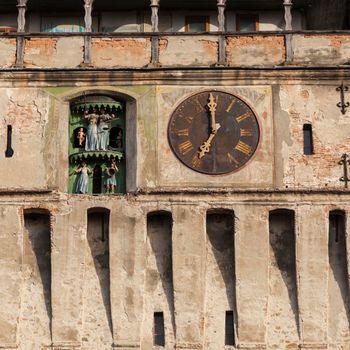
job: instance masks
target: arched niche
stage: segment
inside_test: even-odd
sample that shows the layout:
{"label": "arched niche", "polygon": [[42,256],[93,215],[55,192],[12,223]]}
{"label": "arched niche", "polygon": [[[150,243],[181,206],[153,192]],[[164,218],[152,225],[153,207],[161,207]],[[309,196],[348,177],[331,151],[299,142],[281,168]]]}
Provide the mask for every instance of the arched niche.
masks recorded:
{"label": "arched niche", "polygon": [[[94,207],[87,210],[87,230],[86,234],[87,240],[85,259],[84,274],[85,278],[83,287],[84,291],[84,307],[83,324],[82,335],[86,340],[87,344],[92,348],[106,348],[113,341],[112,332],[113,332],[110,293],[109,236],[109,232],[110,210],[102,207]],[[90,336],[93,333],[95,337]]]}
{"label": "arched niche", "polygon": [[21,288],[22,310],[27,316],[20,319],[20,329],[24,329],[27,331],[20,335],[23,343],[33,344],[34,348],[40,348],[43,342],[51,343],[52,337],[52,309],[51,286],[52,282],[51,261],[51,216],[49,211],[41,208],[30,208],[23,211],[24,234],[23,235],[23,254],[22,261],[24,274]]}
{"label": "arched niche", "polygon": [[300,338],[299,309],[298,298],[297,270],[296,249],[295,211],[282,208],[269,211],[269,290],[268,316],[269,320],[268,325],[269,343],[271,347],[282,344],[289,343],[297,343]]}
{"label": "arched niche", "polygon": [[347,217],[345,211],[337,209],[329,212],[328,245],[328,259],[329,263],[328,278],[328,331],[329,339],[334,343],[339,342],[346,337],[350,337],[350,332],[349,328],[350,322],[350,306],[349,283],[348,258],[348,252],[346,226]]}
{"label": "arched niche", "polygon": [[229,346],[234,346],[236,342],[237,325],[238,319],[237,314],[236,295],[235,240],[235,215],[233,210],[229,210],[222,208],[215,208],[207,211],[206,220],[206,275],[205,273],[206,287],[205,308],[208,316],[205,322],[205,342],[209,348],[213,348],[217,345],[213,339],[218,339],[220,347]]}
{"label": "arched niche", "polygon": [[[98,194],[94,191],[93,180],[93,171],[96,165],[101,166],[102,172],[102,184],[100,193],[121,193],[132,192],[136,190],[136,162],[137,156],[136,137],[136,103],[135,99],[125,94],[103,90],[88,90],[71,95],[67,100],[70,106],[69,125],[69,184],[68,193],[77,193],[77,185],[81,174],[77,171],[83,162],[86,162],[90,172],[87,179],[88,182],[86,194]],[[100,115],[108,115],[115,118],[106,121],[108,127],[103,139],[108,140],[107,147],[101,147],[106,142],[88,143],[89,135],[97,132],[97,138],[102,139],[103,131],[99,124],[102,119]],[[84,147],[74,147],[78,139],[78,133],[82,127],[85,134]],[[91,117],[85,118],[85,117],[94,113],[97,115],[97,126],[89,129]],[[89,144],[99,145],[96,147],[89,148]],[[115,180],[109,175],[115,172]],[[115,169],[112,163],[113,160],[115,163]],[[110,182],[106,182],[110,177]]]}
{"label": "arched niche", "polygon": [[173,256],[172,233],[173,221],[171,213],[164,210],[148,212],[147,219],[146,261],[146,269],[145,287],[149,294],[149,298],[145,302],[145,310],[149,310],[144,316],[144,331],[148,335],[144,337],[142,346],[145,348],[152,348],[152,346],[164,346],[166,343],[169,348],[173,348],[175,343],[175,315],[173,273]]}

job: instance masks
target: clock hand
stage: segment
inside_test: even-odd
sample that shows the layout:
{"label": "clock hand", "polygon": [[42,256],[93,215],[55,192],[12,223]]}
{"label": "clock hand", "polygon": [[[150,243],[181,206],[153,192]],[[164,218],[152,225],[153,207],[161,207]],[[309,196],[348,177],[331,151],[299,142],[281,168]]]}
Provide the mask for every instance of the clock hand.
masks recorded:
{"label": "clock hand", "polygon": [[215,132],[211,132],[211,133],[206,141],[199,147],[198,156],[200,159],[204,157],[206,153],[209,153],[211,145],[211,143],[213,139],[217,133],[217,130],[222,126],[218,123],[216,123],[215,126]]}
{"label": "clock hand", "polygon": [[216,133],[217,130],[216,125],[216,116],[217,102],[216,102],[212,93],[210,93],[209,98],[209,102],[207,105],[211,114],[211,131],[212,133]]}

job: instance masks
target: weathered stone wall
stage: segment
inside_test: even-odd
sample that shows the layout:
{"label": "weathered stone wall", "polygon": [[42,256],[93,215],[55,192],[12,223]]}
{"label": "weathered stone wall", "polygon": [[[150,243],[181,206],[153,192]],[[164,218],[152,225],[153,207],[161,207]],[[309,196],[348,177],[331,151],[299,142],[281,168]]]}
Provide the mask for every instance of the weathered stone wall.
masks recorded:
{"label": "weathered stone wall", "polygon": [[18,324],[18,340],[21,345],[21,349],[28,350],[39,348],[43,346],[50,346],[52,342],[51,335],[52,308],[51,303],[51,237],[50,216],[46,214],[34,213],[25,213],[24,218],[24,224],[22,252],[22,282],[20,288],[20,297],[21,309]]}
{"label": "weathered stone wall", "polygon": [[270,261],[269,272],[269,287],[267,341],[271,349],[278,349],[290,346],[296,347],[300,337],[297,278],[296,273],[295,234],[294,211],[281,210],[283,211],[271,211],[269,217],[269,238],[270,242],[269,257]]}
{"label": "weathered stone wall", "polygon": [[[337,105],[340,95],[335,86],[329,85],[290,85],[281,87],[275,97],[279,101],[281,110],[274,113],[275,123],[276,146],[275,151],[276,161],[281,163],[281,172],[277,172],[276,182],[278,186],[292,188],[300,188],[304,187],[322,189],[333,188],[342,186],[338,179],[343,175],[342,170],[338,163],[342,154],[349,152],[349,137],[348,130],[350,123],[348,113],[343,115]],[[313,136],[314,154],[308,156],[303,154],[303,124],[312,124]]]}
{"label": "weathered stone wall", "polygon": [[126,67],[130,68],[147,66],[150,62],[151,51],[149,38],[128,38],[130,39],[122,38],[93,38],[92,43],[92,65],[96,67],[106,68],[117,67]]}
{"label": "weathered stone wall", "polygon": [[[151,347],[153,312],[164,310],[166,330],[166,348],[172,349],[174,343],[189,349],[224,349],[224,310],[232,308],[237,311],[236,343],[243,349],[261,348],[280,349],[271,339],[277,339],[289,349],[306,348],[316,350],[326,348],[333,350],[346,349],[349,344],[346,328],[346,307],[337,283],[327,279],[334,273],[334,267],[328,257],[328,211],[338,208],[349,213],[348,194],[333,195],[333,207],[326,204],[316,204],[328,201],[326,193],[309,195],[310,204],[302,203],[304,194],[293,196],[287,193],[271,195],[239,194],[230,198],[220,194],[214,196],[198,195],[150,195],[131,198],[115,197],[112,202],[105,196],[93,198],[70,196],[61,201],[53,200],[51,195],[28,196],[26,205],[15,201],[13,196],[1,196],[1,210],[11,210],[14,230],[2,226],[4,241],[16,237],[10,249],[17,255],[4,260],[9,246],[1,246],[1,259],[3,268],[11,268],[11,273],[2,274],[2,290],[0,324],[12,330],[2,336],[0,345],[7,350],[19,344],[21,349],[38,349],[38,344],[47,345],[50,339],[45,299],[40,297],[31,298],[34,294],[43,297],[43,287],[46,283],[40,276],[40,259],[50,259],[47,250],[39,248],[45,241],[39,240],[38,255],[31,253],[31,264],[36,270],[29,275],[27,249],[32,249],[27,230],[47,234],[47,223],[44,233],[38,225],[22,226],[22,209],[41,207],[51,211],[52,340],[55,349],[80,349],[111,348],[112,344],[123,349],[137,348],[147,350]],[[300,305],[296,315],[287,308],[291,300],[281,276],[282,270],[270,266],[274,259],[269,252],[269,211],[279,208],[295,210],[296,232],[295,240],[298,289],[293,289]],[[109,229],[110,241],[101,242],[101,225],[92,218],[88,226],[88,208],[105,208],[110,210]],[[156,211],[172,212],[173,225],[149,222],[147,235],[147,215]],[[335,305],[341,312],[343,331],[335,333],[332,315]],[[235,219],[234,237],[231,226],[219,214],[234,210]],[[278,318],[282,329],[293,329],[293,333],[271,333],[272,327]],[[105,300],[110,293],[113,333],[110,329]],[[171,302],[170,259],[172,263],[174,308],[172,321]],[[109,271],[111,286],[107,289],[106,249],[109,249],[110,259]],[[275,310],[273,305],[287,307],[284,314],[279,316],[270,311]],[[228,241],[210,237],[220,232],[226,236]],[[217,220],[207,219],[208,210],[214,210]],[[296,317],[300,323],[300,335],[296,331]],[[151,243],[153,233],[160,239]],[[13,293],[14,282],[16,289],[22,293]],[[172,249],[169,239],[172,230]]]}
{"label": "weathered stone wall", "polygon": [[[25,40],[24,61],[24,65],[31,68],[63,68],[76,67],[80,65],[82,61],[83,49],[83,37],[64,37],[52,38],[46,37],[38,38],[29,38]],[[72,50],[69,49],[69,54],[67,54],[68,48],[75,48]]]}
{"label": "weathered stone wall", "polygon": [[[349,151],[349,111],[343,115],[337,106],[340,96],[336,89],[347,72],[328,72],[328,79],[309,70],[300,70],[290,79],[291,71],[266,73],[259,70],[245,75],[244,70],[202,70],[198,75],[177,69],[149,74],[145,71],[117,74],[112,70],[68,73],[20,71],[1,73],[0,90],[0,149],[6,150],[6,125],[13,125],[12,158],[0,158],[0,348],[34,350],[50,347],[55,350],[131,349],[148,350],[152,347],[154,312],[164,311],[166,349],[211,350],[225,349],[225,311],[234,311],[235,349],[275,349],[347,350],[349,346],[349,304],[347,286],[350,256],[348,235],[342,236],[342,249],[329,244],[329,212],[338,209],[349,215],[349,195],[339,178],[344,174],[338,162],[342,154]],[[244,99],[256,112],[261,128],[261,142],[252,160],[240,172],[218,177],[194,173],[179,162],[169,147],[167,129],[171,113],[180,102],[198,92],[209,90],[227,91]],[[69,101],[86,93],[107,94],[127,101],[128,176],[130,194],[109,196],[68,195],[68,133]],[[303,127],[304,123],[313,124],[314,155],[303,155]],[[291,218],[284,218],[269,226],[269,214],[278,208],[294,211],[294,237],[290,230]],[[42,229],[24,217],[24,213],[50,212],[50,220],[41,220]],[[89,209],[101,213],[109,210],[106,237],[102,241],[100,215],[87,216]],[[46,230],[51,230],[39,243],[39,254],[29,238]],[[108,62],[113,50],[93,59]],[[217,49],[210,42],[209,57]],[[46,268],[42,276],[39,270],[44,261]],[[46,310],[50,294],[51,314]],[[43,52],[53,52],[51,43]],[[225,220],[230,213],[234,225]],[[48,293],[48,277],[52,282]],[[51,239],[49,252],[47,239]]]}
{"label": "weathered stone wall", "polygon": [[[84,47],[84,38],[78,34],[55,35],[54,37],[43,34],[24,37],[23,50],[23,62],[18,62],[21,67],[36,69],[88,68],[107,69],[115,68],[140,69],[147,67],[213,67],[220,65],[231,67],[278,67],[283,65],[300,66],[316,66],[349,65],[349,33],[296,32],[291,34],[271,33],[262,33],[251,35],[225,34],[221,37],[214,33],[199,35],[189,33],[161,35],[153,40],[156,45],[152,45],[152,38],[146,34],[136,34],[131,37],[120,33],[114,36],[91,36],[91,46]],[[16,36],[12,34],[8,36],[0,35],[0,68],[5,69],[19,68],[16,62]],[[91,52],[89,62],[84,62],[84,52]],[[219,57],[223,57],[224,62],[219,61]],[[219,47],[223,49],[219,54]],[[286,57],[289,50],[290,56]]]}
{"label": "weathered stone wall", "polygon": [[[2,167],[12,176],[2,176],[0,188],[5,189],[36,189],[57,188],[62,192],[67,192],[68,170],[67,149],[68,137],[67,124],[69,116],[69,99],[80,94],[99,91],[112,94],[121,98],[125,96],[136,101],[136,107],[128,117],[127,124],[132,125],[132,120],[137,118],[137,137],[138,141],[129,157],[137,160],[137,166],[129,167],[129,171],[134,179],[133,188],[175,188],[180,185],[190,188],[204,187],[211,188],[226,187],[260,189],[282,188],[315,189],[341,188],[345,185],[338,180],[343,174],[338,162],[342,153],[349,153],[349,132],[350,120],[347,114],[343,115],[337,106],[340,96],[336,89],[337,85],[314,85],[297,84],[291,85],[257,86],[213,86],[209,88],[228,92],[243,98],[254,110],[258,118],[261,131],[260,144],[251,161],[240,171],[226,176],[214,177],[196,173],[182,165],[170,149],[167,137],[169,119],[174,109],[181,101],[197,92],[210,89],[186,85],[182,86],[144,86],[140,87],[110,86],[79,88],[49,89],[27,88],[0,88],[0,98],[3,108],[1,122],[2,136],[0,143],[1,149],[6,149],[6,126],[12,124],[13,134],[12,147],[15,153],[13,157],[0,159]],[[303,155],[303,124],[312,124],[313,135],[314,155]],[[23,177],[24,168],[28,176]]]}
{"label": "weathered stone wall", "polygon": [[[227,311],[232,311],[236,319],[235,271],[234,240],[234,213],[220,212],[209,213],[206,219],[207,244],[205,265],[206,263],[205,308],[204,328],[205,332],[204,348],[213,350],[223,348],[225,344],[225,316]],[[233,333],[236,330],[232,329]]]}

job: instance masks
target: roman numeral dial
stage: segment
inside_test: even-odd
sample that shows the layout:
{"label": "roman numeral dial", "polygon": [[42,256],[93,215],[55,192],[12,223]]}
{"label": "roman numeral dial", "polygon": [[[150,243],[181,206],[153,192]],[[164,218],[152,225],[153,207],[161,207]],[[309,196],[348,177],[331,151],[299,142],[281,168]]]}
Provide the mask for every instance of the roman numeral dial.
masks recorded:
{"label": "roman numeral dial", "polygon": [[257,117],[249,105],[242,99],[237,96],[221,91],[210,90],[195,94],[182,101],[175,109],[170,119],[168,130],[169,144],[175,155],[184,165],[193,170],[207,175],[221,175],[240,170],[255,155],[260,139],[260,128]]}

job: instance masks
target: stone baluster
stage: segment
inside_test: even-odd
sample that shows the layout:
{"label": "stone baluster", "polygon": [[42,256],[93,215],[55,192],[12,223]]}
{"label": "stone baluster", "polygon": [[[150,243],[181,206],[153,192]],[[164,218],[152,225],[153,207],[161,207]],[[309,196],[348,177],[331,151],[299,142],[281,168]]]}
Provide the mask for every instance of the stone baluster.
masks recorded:
{"label": "stone baluster", "polygon": [[25,19],[25,15],[27,6],[27,0],[18,0],[18,2],[17,6],[18,10],[17,30],[20,34],[21,33],[25,32],[25,24],[26,20]]}
{"label": "stone baluster", "polygon": [[218,29],[220,32],[224,32],[225,30],[225,14],[226,0],[219,0],[217,1],[218,13],[218,22],[219,26]]}
{"label": "stone baluster", "polygon": [[158,27],[159,19],[158,15],[159,5],[159,0],[151,0],[151,7],[152,13],[151,20],[152,28],[152,32],[158,32]]}
{"label": "stone baluster", "polygon": [[226,61],[226,40],[225,35],[222,33],[225,32],[225,14],[226,0],[217,0],[218,16],[218,29],[221,34],[220,34],[219,38],[218,59],[218,65],[225,65]]}
{"label": "stone baluster", "polygon": [[[27,6],[27,1],[29,0],[18,0],[17,6],[18,10],[17,28],[17,32],[20,33],[24,33],[25,31],[25,24],[26,20],[25,17]],[[24,56],[24,37],[20,35],[20,36],[17,37],[16,58],[16,65],[21,65],[23,64]]]}
{"label": "stone baluster", "polygon": [[84,0],[84,6],[85,14],[84,18],[85,24],[85,32],[89,34],[84,37],[84,64],[88,64],[87,65],[91,64],[91,35],[88,35],[91,33],[92,29],[92,7],[94,0]]}
{"label": "stone baluster", "polygon": [[[158,26],[159,20],[158,13],[160,0],[151,0],[150,7],[151,5],[152,14],[151,18],[152,32],[154,33],[158,33]],[[156,34],[152,36],[151,51],[151,65],[158,65],[159,63],[159,38]]]}
{"label": "stone baluster", "polygon": [[291,12],[292,4],[292,0],[284,0],[283,6],[284,4],[285,22],[285,30],[292,30],[292,16]]}
{"label": "stone baluster", "polygon": [[[291,31],[293,29],[292,24],[292,15],[291,11],[292,7],[292,0],[284,0],[283,4],[284,6],[285,27],[286,32],[287,31]],[[287,34],[285,35],[286,55],[286,63],[290,63],[293,59],[292,35],[293,34]]]}

